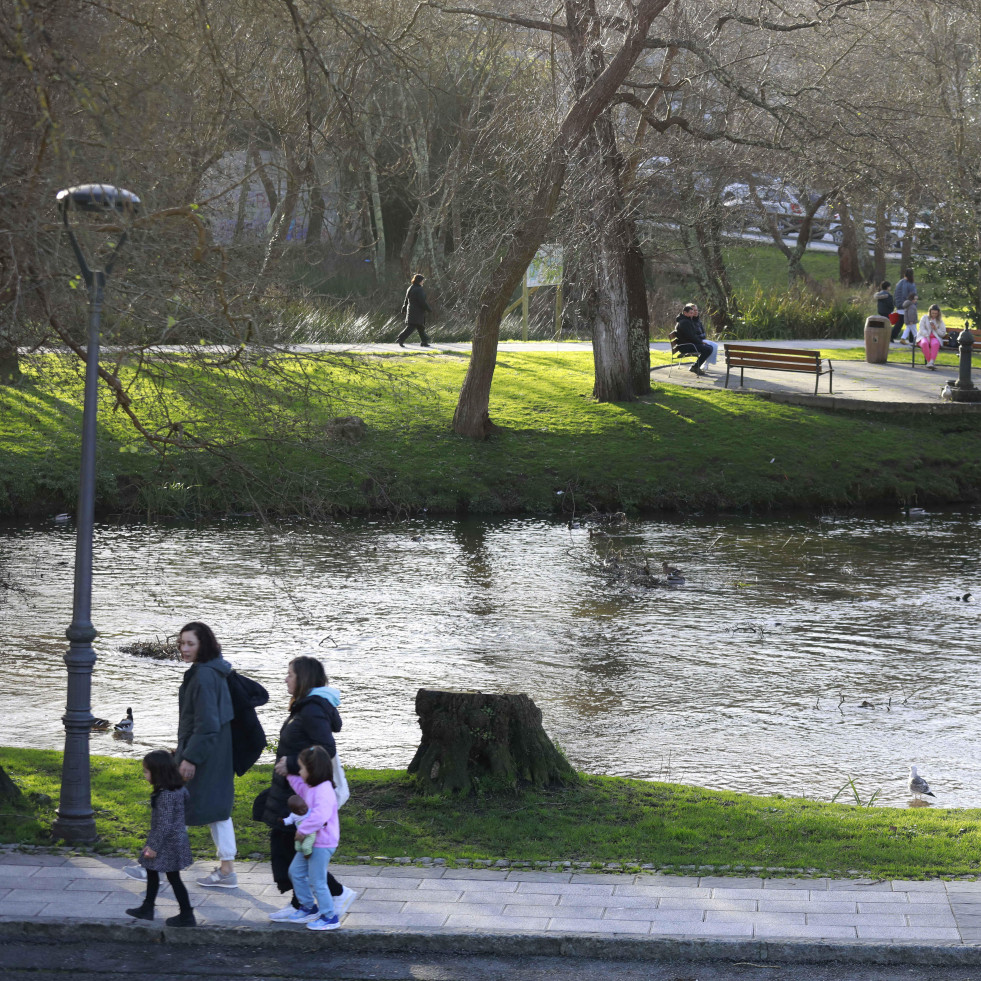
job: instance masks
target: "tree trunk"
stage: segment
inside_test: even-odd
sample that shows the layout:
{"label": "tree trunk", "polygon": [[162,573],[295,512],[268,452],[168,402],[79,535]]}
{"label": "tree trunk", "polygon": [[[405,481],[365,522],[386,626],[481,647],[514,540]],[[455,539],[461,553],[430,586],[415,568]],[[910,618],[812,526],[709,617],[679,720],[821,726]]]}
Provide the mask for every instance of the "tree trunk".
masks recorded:
{"label": "tree trunk", "polygon": [[578,782],[578,776],[543,730],[541,712],[530,698],[523,694],[490,694],[479,692],[452,692],[421,689],[417,692],[415,706],[422,732],[420,744],[408,768],[423,793],[513,792],[519,788],[570,785]]}
{"label": "tree trunk", "polygon": [[873,248],[873,259],[872,280],[877,289],[886,276],[886,240],[889,233],[889,227],[884,200],[880,199],[877,204],[876,210],[875,237]]}
{"label": "tree trunk", "polygon": [[317,251],[321,244],[322,229],[324,225],[326,206],[323,189],[316,180],[316,173],[311,166],[309,191],[310,199],[310,211],[305,242],[305,248],[309,251]]}
{"label": "tree trunk", "polygon": [[915,210],[911,208],[907,214],[906,224],[900,252],[900,277],[904,274],[906,269],[911,267],[912,263],[912,256],[913,238],[916,221],[916,214]]}
{"label": "tree trunk", "polygon": [[650,319],[644,270],[644,256],[636,236],[635,229],[631,229],[633,234],[626,253],[626,280],[629,324],[628,329],[628,351],[633,392],[636,397],[651,392],[650,375]]}
{"label": "tree trunk", "polygon": [[856,285],[862,281],[861,271],[858,259],[857,239],[850,211],[846,202],[839,202],[839,213],[842,232],[842,241],[839,247],[839,281],[844,285]]}

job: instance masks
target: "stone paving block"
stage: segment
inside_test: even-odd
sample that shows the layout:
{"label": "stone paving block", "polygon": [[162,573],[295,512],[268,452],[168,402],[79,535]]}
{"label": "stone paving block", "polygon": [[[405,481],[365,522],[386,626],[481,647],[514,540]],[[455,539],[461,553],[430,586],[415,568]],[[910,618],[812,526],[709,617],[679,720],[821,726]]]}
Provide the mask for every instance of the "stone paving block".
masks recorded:
{"label": "stone paving block", "polygon": [[542,882],[569,883],[572,878],[572,873],[551,872],[528,870],[513,870],[508,873],[507,881],[520,882]]}
{"label": "stone paving block", "polygon": [[853,914],[857,913],[858,904],[853,902],[818,899],[784,900],[770,901],[764,898],[757,902],[758,912],[782,912],[849,913]]}
{"label": "stone paving block", "polygon": [[357,875],[363,877],[378,877],[386,866],[375,866],[359,864],[348,865],[331,863],[330,867],[332,872],[338,880],[343,881],[344,878]]}
{"label": "stone paving block", "polygon": [[622,896],[616,895],[612,897],[593,897],[578,895],[564,895],[557,897],[560,906],[599,903],[609,908],[640,909],[654,910],[658,907],[658,897]]}
{"label": "stone paving block", "polygon": [[811,926],[805,925],[796,927],[766,926],[757,928],[754,933],[755,938],[761,940],[856,940],[856,928],[845,926]]}
{"label": "stone paving block", "polygon": [[353,912],[355,909],[360,912],[371,913],[390,913],[394,915],[411,908],[411,904],[399,901],[371,900],[364,900],[359,897],[349,908],[349,912]]}
{"label": "stone paving block", "polygon": [[957,928],[957,923],[952,913],[945,915],[935,915],[912,913],[906,916],[909,925],[915,927],[932,927],[936,926],[950,928]]}
{"label": "stone paving block", "polygon": [[13,890],[9,888],[0,887],[0,902],[8,894]]}
{"label": "stone paving block", "polygon": [[422,913],[408,909],[395,917],[389,914],[363,913],[352,910],[345,919],[344,924],[353,928],[414,929],[438,928],[445,924],[446,916],[441,913]]}
{"label": "stone paving block", "polygon": [[[658,918],[673,919],[671,913],[678,913],[688,920],[696,919],[701,922],[702,914],[698,911],[683,910],[677,911],[666,911],[662,917],[657,910],[647,907],[626,908],[621,907],[605,907],[603,915],[603,919],[624,920],[645,919],[651,921]],[[574,908],[562,906],[559,915],[565,917],[573,914],[566,911]]]}
{"label": "stone paving block", "polygon": [[752,913],[717,910],[706,910],[704,918],[704,922],[745,922],[757,926],[770,924],[777,926],[805,925],[805,914],[797,912],[789,913]]}
{"label": "stone paving block", "polygon": [[573,884],[533,882],[517,882],[517,893],[530,894],[549,894],[587,896],[593,897],[610,896],[614,894],[614,886],[602,884],[591,886]]}
{"label": "stone paving block", "polygon": [[[194,906],[195,917],[209,923],[236,923],[242,920],[246,908],[225,907],[210,905]],[[173,912],[169,912],[165,915],[173,915],[175,908]]]}
{"label": "stone paving block", "polygon": [[393,866],[389,867],[380,867],[377,878],[404,878],[431,879],[442,879],[449,870],[444,867]]}
{"label": "stone paving block", "polygon": [[961,940],[960,934],[956,929],[946,928],[934,928],[908,927],[901,929],[894,929],[878,927],[866,927],[858,926],[859,940],[884,940],[895,943],[917,943],[921,942],[936,943]]}
{"label": "stone paving block", "polygon": [[953,880],[944,883],[948,893],[954,892],[977,893],[981,894],[981,881]]}
{"label": "stone paving block", "polygon": [[[479,887],[472,889],[467,889],[459,898],[458,902],[477,904],[485,904],[489,903],[498,904],[505,903],[517,906],[524,905],[533,905],[554,906],[558,904],[560,897],[556,895],[547,893],[518,893],[482,892]],[[424,894],[424,898],[431,901],[435,899],[443,900],[443,896],[430,892]],[[581,902],[583,897],[576,897],[576,902]]]}
{"label": "stone paving block", "polygon": [[654,887],[681,888],[698,888],[700,879],[696,876],[678,876],[654,874],[647,876],[637,876],[634,884]]}
{"label": "stone paving block", "polygon": [[407,904],[406,909],[424,913],[443,913],[446,917],[454,914],[462,916],[470,915],[476,918],[499,918],[503,916],[504,904],[491,905],[479,904],[464,904],[457,902],[427,902]]}
{"label": "stone paving block", "polygon": [[428,893],[424,894],[421,890],[401,889],[403,890],[372,888],[363,889],[359,894],[361,899],[370,900],[384,900],[392,902],[396,901],[416,903],[425,901],[432,902],[452,902],[462,894],[462,892],[442,894]]}
{"label": "stone paving block", "polygon": [[126,908],[126,904],[117,904],[100,907],[97,912],[91,905],[67,901],[63,897],[61,900],[45,904],[39,915],[50,916],[62,916],[74,919],[83,919],[97,921],[120,912]]}
{"label": "stone paving block", "polygon": [[507,879],[508,874],[508,870],[500,869],[491,869],[482,868],[478,869],[446,869],[442,878],[449,879],[458,879],[463,878],[475,880],[497,880],[502,881]]}
{"label": "stone paving block", "polygon": [[[504,905],[501,915],[523,921],[528,918],[549,918],[556,915],[557,910],[555,906],[517,905]],[[567,907],[562,910],[561,916],[583,920],[601,920],[603,912],[603,907]]]}
{"label": "stone paving block", "polygon": [[873,927],[902,927],[906,925],[906,920],[904,914],[836,914],[815,913],[807,915],[807,923],[811,925],[857,925]]}
{"label": "stone paving block", "polygon": [[586,922],[563,916],[554,918],[548,921],[547,928],[548,932],[565,932],[583,935],[594,934],[618,934],[649,935],[651,928],[650,922],[641,920],[599,920]]}
{"label": "stone paving block", "polygon": [[892,892],[892,883],[888,880],[874,880],[861,879],[857,880],[828,880],[828,891],[871,892]]}
{"label": "stone paving block", "polygon": [[675,921],[657,921],[652,923],[651,934],[655,936],[702,938],[710,937],[723,938],[739,937],[748,939],[752,937],[752,928],[749,924],[741,923],[730,923],[719,921],[711,923]]}
{"label": "stone paving block", "polygon": [[762,881],[764,890],[786,890],[790,889],[800,891],[827,892],[829,880],[825,878],[806,879],[784,878],[769,878]]}
{"label": "stone paving block", "polygon": [[425,881],[419,884],[419,891],[433,893],[442,890],[447,892],[460,889],[469,894],[479,894],[491,896],[506,896],[515,895],[519,889],[519,883],[515,882],[482,881],[472,882],[458,879],[454,880],[443,880]]}
{"label": "stone paving block", "polygon": [[926,892],[931,893],[945,893],[947,890],[947,883],[942,880],[893,880],[892,885],[893,891],[900,891],[920,893]]}
{"label": "stone paving block", "polygon": [[947,901],[952,905],[956,904],[970,906],[981,909],[981,892],[977,893],[951,892],[947,892]]}
{"label": "stone paving block", "polygon": [[547,917],[530,917],[521,920],[521,926],[517,927],[514,917],[486,915],[470,915],[454,913],[447,918],[445,926],[456,929],[481,930],[499,932],[540,932],[546,929],[549,921]]}
{"label": "stone paving block", "polygon": [[48,903],[42,899],[25,899],[9,901],[9,896],[0,901],[0,919],[9,919],[14,918],[19,919],[34,916]]}
{"label": "stone paving block", "polygon": [[758,878],[750,880],[732,877],[708,876],[699,878],[699,887],[711,889],[734,889],[758,891],[763,890],[763,880]]}
{"label": "stone paving block", "polygon": [[69,893],[92,892],[116,892],[142,896],[145,892],[145,884],[134,880],[127,880],[133,884],[129,887],[127,883],[116,880],[94,879],[73,879],[66,882],[64,889]]}
{"label": "stone paving block", "polygon": [[909,906],[909,893],[894,893],[890,891],[867,891],[829,890],[826,898],[845,899],[859,903],[870,903]]}
{"label": "stone paving block", "polygon": [[667,897],[676,898],[682,897],[711,899],[711,890],[694,887],[676,887],[672,888],[652,887],[645,885],[621,885],[614,887],[613,895],[619,897],[631,896],[653,898]]}
{"label": "stone paving block", "polygon": [[658,909],[682,908],[687,909],[743,911],[743,912],[756,912],[756,901],[750,899],[744,900],[736,899],[732,900],[694,899],[666,897],[659,900]]}
{"label": "stone paving block", "polygon": [[68,856],[39,853],[24,853],[8,852],[0,855],[0,865],[24,868],[29,868],[62,866],[68,864],[69,860]]}
{"label": "stone paving block", "polygon": [[757,901],[793,900],[798,901],[807,896],[799,891],[787,890],[782,891],[772,890],[765,893],[760,889],[716,888],[712,890],[712,899],[753,899]]}
{"label": "stone paving block", "polygon": [[859,902],[858,907],[860,913],[896,913],[934,915],[948,914],[952,911],[949,903],[914,902],[907,905],[884,903],[875,903]]}
{"label": "stone paving block", "polygon": [[79,900],[70,896],[64,889],[51,888],[39,889],[16,888],[12,890],[4,900],[7,904],[19,902],[30,903],[39,902],[42,906],[52,902],[69,901],[75,905],[79,905]]}
{"label": "stone paving block", "polygon": [[119,880],[122,876],[118,869],[107,867],[97,867],[81,869],[66,865],[64,866],[55,866],[41,867],[36,870],[32,878],[39,881],[43,881],[75,879],[96,879]]}
{"label": "stone paving block", "polygon": [[[219,906],[231,908],[241,908],[251,906],[262,908],[277,909],[290,900],[287,894],[282,903],[271,902],[266,898],[257,898],[249,895],[228,890],[197,890],[190,888],[189,893],[192,904],[195,908],[200,905]],[[172,894],[167,897],[173,901]]]}
{"label": "stone paving block", "polygon": [[617,885],[623,883],[624,875],[619,873],[598,873],[572,873],[570,880],[573,884],[591,885],[600,884]]}

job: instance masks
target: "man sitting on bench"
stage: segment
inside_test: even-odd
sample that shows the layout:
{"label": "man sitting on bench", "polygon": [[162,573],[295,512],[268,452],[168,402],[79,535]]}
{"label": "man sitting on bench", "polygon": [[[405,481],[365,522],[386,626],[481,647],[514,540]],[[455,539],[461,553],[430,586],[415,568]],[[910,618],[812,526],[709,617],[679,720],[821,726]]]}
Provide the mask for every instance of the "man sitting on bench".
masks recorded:
{"label": "man sitting on bench", "polygon": [[716,361],[718,345],[706,339],[705,329],[699,318],[699,313],[697,305],[693,303],[689,303],[684,306],[683,311],[676,319],[677,341],[679,349],[689,348],[698,354],[698,360],[689,370],[698,375],[704,374],[702,367],[706,362],[712,364]]}

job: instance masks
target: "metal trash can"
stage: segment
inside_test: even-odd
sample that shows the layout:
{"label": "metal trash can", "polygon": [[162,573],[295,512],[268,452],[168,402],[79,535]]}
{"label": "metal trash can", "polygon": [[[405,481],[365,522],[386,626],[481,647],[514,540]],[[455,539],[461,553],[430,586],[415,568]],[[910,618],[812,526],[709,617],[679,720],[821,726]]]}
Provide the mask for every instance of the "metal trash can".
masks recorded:
{"label": "metal trash can", "polygon": [[864,330],[865,354],[867,363],[876,364],[887,363],[891,330],[891,325],[888,318],[874,315],[867,318]]}

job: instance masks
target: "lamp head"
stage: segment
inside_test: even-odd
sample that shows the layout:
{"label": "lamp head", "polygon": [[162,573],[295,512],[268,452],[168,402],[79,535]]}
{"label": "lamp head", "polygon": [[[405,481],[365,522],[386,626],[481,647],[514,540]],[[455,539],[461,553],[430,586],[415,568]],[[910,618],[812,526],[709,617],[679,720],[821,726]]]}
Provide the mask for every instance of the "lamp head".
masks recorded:
{"label": "lamp head", "polygon": [[137,195],[127,190],[106,184],[85,184],[61,190],[56,195],[58,210],[67,218],[68,207],[83,211],[104,213],[108,211],[114,211],[118,213],[133,216],[138,212],[141,202]]}

